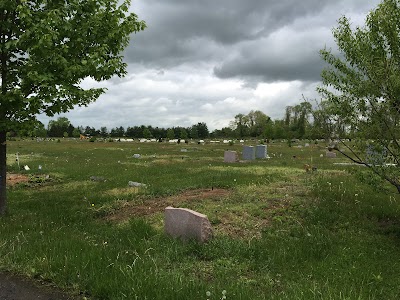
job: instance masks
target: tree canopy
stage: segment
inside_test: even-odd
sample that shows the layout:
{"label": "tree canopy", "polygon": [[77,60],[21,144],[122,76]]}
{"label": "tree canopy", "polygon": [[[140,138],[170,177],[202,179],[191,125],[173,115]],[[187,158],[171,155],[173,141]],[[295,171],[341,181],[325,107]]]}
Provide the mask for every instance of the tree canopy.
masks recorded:
{"label": "tree canopy", "polygon": [[0,105],[0,214],[5,212],[6,142],[6,132],[34,122],[37,114],[45,114],[49,116],[70,110],[76,105],[81,106],[96,100],[105,90],[104,88],[83,89],[80,84],[84,78],[91,78],[97,81],[107,80],[115,75],[123,77],[126,73],[126,64],[121,53],[130,41],[130,34],[145,29],[145,23],[138,20],[136,15],[128,12],[130,1],[106,0],[34,0],[1,0],[0,5],[0,70],[1,82]]}
{"label": "tree canopy", "polygon": [[[400,0],[383,0],[376,9],[370,12],[363,27],[357,27],[353,29],[349,19],[345,17],[340,18],[338,25],[332,32],[341,55],[335,55],[331,50],[325,49],[321,51],[321,56],[330,65],[322,73],[323,86],[318,89],[325,101],[324,105],[334,125],[339,124],[346,129],[341,133],[336,130],[335,134],[339,137],[345,132],[353,132],[363,142],[359,152],[348,146],[352,154],[347,156],[357,163],[364,164],[371,168],[374,172],[394,185],[400,193],[400,179],[398,167],[400,163],[400,147],[399,143],[400,133],[400,97]],[[371,149],[388,157],[398,165],[391,167],[369,161],[369,154]],[[342,139],[342,144],[346,145]]]}

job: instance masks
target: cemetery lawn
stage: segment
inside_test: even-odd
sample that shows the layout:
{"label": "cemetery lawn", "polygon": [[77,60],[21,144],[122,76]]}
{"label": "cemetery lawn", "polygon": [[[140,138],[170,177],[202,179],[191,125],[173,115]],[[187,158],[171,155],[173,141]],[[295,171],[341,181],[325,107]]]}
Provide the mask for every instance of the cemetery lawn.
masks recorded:
{"label": "cemetery lawn", "polygon": [[[8,142],[8,170],[13,177],[8,188],[8,215],[0,219],[0,272],[9,272],[56,286],[81,299],[221,299],[225,289],[227,299],[398,299],[400,283],[400,198],[394,189],[376,180],[363,167],[339,164],[347,161],[344,157],[330,158],[320,157],[326,152],[323,143],[300,148],[295,144],[291,147],[284,143],[268,144],[269,159],[235,163],[223,163],[224,150],[242,151],[242,145],[212,144],[201,145],[193,144],[95,142],[68,140],[39,142],[27,140]],[[163,231],[163,209],[168,206],[189,208],[207,215],[214,229],[214,237],[209,243],[183,242],[166,237]],[[316,165],[317,171],[305,172],[303,164]],[[128,187],[128,181],[143,183],[147,187]],[[20,169],[16,161],[16,152],[19,156]],[[30,170],[24,170],[23,165],[29,166]],[[376,186],[367,185],[367,180]]]}

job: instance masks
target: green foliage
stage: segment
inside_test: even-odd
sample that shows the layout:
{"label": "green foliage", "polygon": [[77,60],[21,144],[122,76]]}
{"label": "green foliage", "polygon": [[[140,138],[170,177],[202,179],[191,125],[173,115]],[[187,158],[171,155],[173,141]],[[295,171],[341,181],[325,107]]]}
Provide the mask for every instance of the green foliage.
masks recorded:
{"label": "green foliage", "polygon": [[[351,167],[333,165],[332,160],[319,157],[325,151],[316,147],[290,148],[284,143],[271,143],[267,149],[272,159],[235,164],[224,164],[221,159],[227,146],[222,144],[188,145],[185,159],[181,159],[180,146],[161,143],[91,143],[63,140],[61,144],[51,141],[21,140],[9,143],[10,167],[17,171],[13,154],[19,151],[21,163],[30,165],[29,184],[9,187],[9,214],[0,220],[0,269],[50,283],[74,295],[97,299],[206,299],[222,299],[224,289],[228,299],[397,299],[399,283],[400,195],[377,192],[344,170]],[[215,235],[209,243],[182,242],[165,236],[163,226],[163,205],[177,204],[206,214],[212,222]],[[220,197],[181,197],[189,191],[213,193],[211,186],[225,189],[230,194]],[[148,184],[148,188],[139,193],[127,188],[127,181],[136,179]],[[311,161],[318,166],[318,171],[306,173],[301,167]],[[49,179],[33,174],[39,164],[43,166],[42,174],[51,174]],[[106,182],[92,182],[90,176],[106,177]],[[132,155],[139,150],[143,159],[132,161]],[[233,145],[232,149],[240,151],[242,145]],[[343,162],[346,158],[338,157],[335,161]],[[114,218],[125,212],[120,220]]]}
{"label": "green foliage", "polygon": [[173,129],[171,127],[169,130],[168,128],[167,134],[167,138],[169,139],[173,139],[175,138],[175,134]]}
{"label": "green foliage", "polygon": [[362,139],[366,145],[370,139],[376,140],[379,145],[395,160],[397,167],[389,172],[372,163],[367,162],[366,154],[355,153],[352,149],[348,148],[352,153],[354,161],[368,165],[373,171],[398,188],[400,193],[400,175],[399,171],[400,163],[400,106],[398,98],[400,91],[400,45],[399,41],[400,29],[398,25],[400,21],[400,0],[385,0],[367,16],[365,26],[352,29],[350,20],[344,16],[339,19],[337,28],[333,30],[334,37],[342,56],[336,56],[328,49],[321,50],[321,57],[330,65],[322,72],[323,86],[318,89],[323,97],[326,105],[326,112],[335,126],[342,129],[334,132],[339,138],[343,138],[345,130]]}
{"label": "green foliage", "polygon": [[[102,88],[83,89],[80,85],[82,80],[89,77],[97,81],[110,79],[113,75],[122,76],[126,75],[126,65],[121,54],[129,42],[131,34],[145,29],[145,23],[137,20],[137,16],[129,11],[130,0],[49,1],[45,0],[25,1],[3,0],[0,4],[0,73],[1,79],[0,104],[0,216],[6,212],[6,133],[12,130],[33,127],[39,114],[50,116],[70,110],[75,106],[85,106],[97,99],[106,90]],[[66,131],[71,135],[74,128],[60,132],[60,137]]]}
{"label": "green foliage", "polygon": [[39,1],[0,1],[0,12],[2,16],[0,58],[0,73],[2,78],[0,99],[2,104],[0,108],[0,131],[7,131],[20,124],[34,120],[37,114],[44,113],[50,116],[72,109],[74,105],[86,105],[95,100],[105,90],[101,88],[84,90],[79,85],[82,79],[90,77],[98,81],[110,79],[113,75],[122,76],[126,74],[126,66],[120,54],[129,42],[130,34],[145,29],[145,24],[137,19],[136,15],[128,12],[130,1],[124,1],[118,7],[118,1],[92,1],[88,3],[79,1]]}
{"label": "green foliage", "polygon": [[149,129],[147,128],[146,127],[143,131],[143,137],[147,139],[152,137],[152,135]]}

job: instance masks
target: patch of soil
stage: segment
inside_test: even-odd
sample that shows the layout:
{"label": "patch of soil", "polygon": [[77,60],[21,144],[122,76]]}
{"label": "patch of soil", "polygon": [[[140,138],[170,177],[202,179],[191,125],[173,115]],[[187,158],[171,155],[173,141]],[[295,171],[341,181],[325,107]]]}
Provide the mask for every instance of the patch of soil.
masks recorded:
{"label": "patch of soil", "polygon": [[230,195],[233,191],[222,189],[198,189],[194,190],[187,190],[179,194],[171,196],[164,198],[155,198],[147,200],[140,204],[131,202],[127,202],[118,209],[111,214],[106,216],[105,219],[109,221],[120,222],[128,219],[134,216],[144,216],[151,215],[158,212],[164,211],[165,208],[169,206],[177,206],[181,203],[187,201],[201,201],[207,199],[218,199],[226,197]]}
{"label": "patch of soil", "polygon": [[8,175],[7,173],[7,185],[9,186],[13,186],[19,183],[25,183],[29,182],[30,179],[29,176],[22,174],[13,174],[9,173]]}
{"label": "patch of soil", "polygon": [[70,300],[77,299],[76,297],[68,296],[60,291],[50,287],[46,286],[38,286],[39,283],[35,283],[19,277],[8,274],[4,274],[0,273],[0,299],[5,300]]}

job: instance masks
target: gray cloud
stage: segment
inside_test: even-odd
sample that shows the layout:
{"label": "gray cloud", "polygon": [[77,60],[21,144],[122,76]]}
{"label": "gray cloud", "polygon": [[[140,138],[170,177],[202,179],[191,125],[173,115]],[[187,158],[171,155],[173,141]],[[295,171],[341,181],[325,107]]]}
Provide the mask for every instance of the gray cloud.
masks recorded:
{"label": "gray cloud", "polygon": [[[342,15],[349,16],[354,24],[363,24],[366,14],[380,2],[379,0],[302,0],[217,0],[133,0],[131,10],[148,23],[148,28],[132,36],[131,43],[124,53],[128,68],[128,76],[124,78],[115,78],[100,84],[85,80],[83,86],[104,86],[109,89],[98,101],[84,108],[78,108],[65,115],[76,125],[112,128],[118,126],[152,125],[162,127],[189,126],[198,122],[206,122],[211,130],[227,126],[236,114],[258,109],[275,119],[283,117],[285,106],[297,104],[304,96],[312,99],[317,97],[315,89],[320,80],[320,73],[324,65],[317,52],[324,47],[335,48],[331,30]],[[47,121],[42,115],[40,120]]]}

